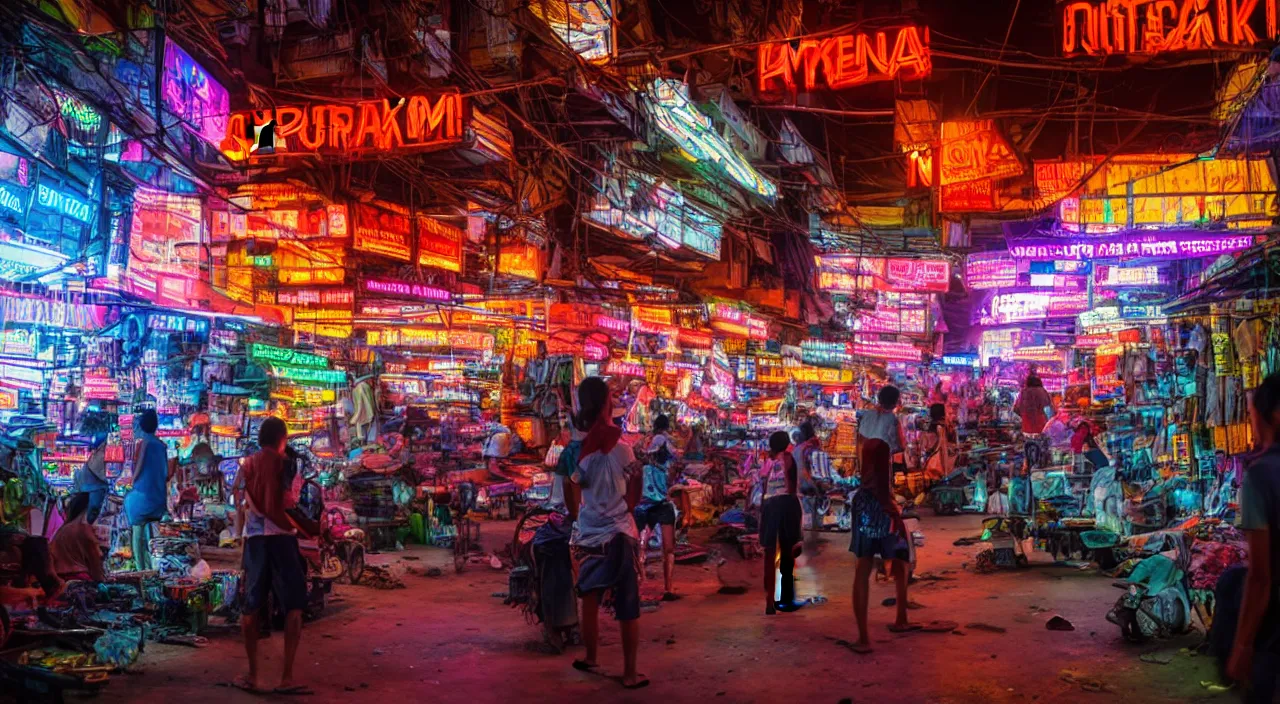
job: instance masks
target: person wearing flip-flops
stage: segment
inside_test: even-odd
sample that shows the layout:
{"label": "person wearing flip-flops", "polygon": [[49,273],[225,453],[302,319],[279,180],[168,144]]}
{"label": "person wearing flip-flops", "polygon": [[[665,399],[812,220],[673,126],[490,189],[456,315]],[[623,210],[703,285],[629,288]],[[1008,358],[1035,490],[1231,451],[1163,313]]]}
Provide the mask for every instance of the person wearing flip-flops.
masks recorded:
{"label": "person wearing flip-flops", "polygon": [[577,567],[577,589],[582,605],[582,634],[586,650],[585,656],[573,662],[573,667],[580,671],[604,675],[598,660],[600,604],[606,593],[612,593],[614,614],[621,631],[625,672],[617,679],[626,689],[637,689],[649,685],[647,677],[637,672],[640,606],[639,585],[641,552],[636,524],[632,514],[641,497],[643,470],[629,445],[619,442],[622,430],[612,422],[612,398],[606,382],[601,377],[589,377],[581,382],[578,391],[580,412],[571,419],[575,426],[586,433],[580,452],[580,459],[570,478],[581,489],[581,503],[570,540],[572,556]]}
{"label": "person wearing flip-flops", "polygon": [[861,438],[861,484],[853,499],[853,525],[850,548],[856,557],[856,568],[852,591],[854,613],[858,631],[858,641],[847,646],[856,653],[864,654],[872,652],[868,631],[868,607],[871,576],[877,555],[890,562],[890,571],[896,582],[896,621],[888,627],[891,632],[906,632],[920,630],[921,626],[908,620],[907,571],[909,560],[908,536],[899,508],[893,498],[891,489],[892,451],[888,443],[878,438],[871,439]]}
{"label": "person wearing flip-flops", "polygon": [[[306,695],[314,693],[305,686],[294,682],[293,667],[300,641],[303,609],[306,601],[305,573],[294,525],[287,512],[297,501],[290,491],[285,456],[287,429],[283,421],[269,416],[261,425],[258,438],[260,450],[247,460],[241,472],[244,477],[246,512],[243,549],[243,560],[245,592],[242,613],[242,633],[249,662],[249,672],[232,683],[237,688],[256,694]],[[273,689],[262,686],[259,670],[258,648],[260,620],[270,616],[266,605],[270,593],[286,613],[283,674],[280,685]]]}

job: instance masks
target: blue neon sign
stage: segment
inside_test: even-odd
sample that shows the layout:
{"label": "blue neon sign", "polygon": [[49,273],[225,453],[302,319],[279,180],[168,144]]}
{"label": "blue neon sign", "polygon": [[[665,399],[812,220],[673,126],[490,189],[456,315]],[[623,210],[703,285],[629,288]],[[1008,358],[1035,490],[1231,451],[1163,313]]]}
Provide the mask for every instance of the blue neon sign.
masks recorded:
{"label": "blue neon sign", "polygon": [[62,215],[68,216],[85,223],[89,223],[92,219],[93,209],[89,203],[77,197],[51,188],[43,184],[39,184],[37,190],[37,198],[40,206],[57,212]]}

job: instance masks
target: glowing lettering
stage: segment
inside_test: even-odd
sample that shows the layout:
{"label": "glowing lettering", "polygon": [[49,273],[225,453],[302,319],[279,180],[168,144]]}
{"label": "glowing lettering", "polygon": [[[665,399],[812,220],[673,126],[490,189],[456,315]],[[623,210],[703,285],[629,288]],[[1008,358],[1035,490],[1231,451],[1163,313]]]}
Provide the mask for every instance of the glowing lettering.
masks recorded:
{"label": "glowing lettering", "polygon": [[39,184],[37,188],[37,199],[40,206],[57,212],[62,215],[68,216],[85,223],[92,221],[93,210],[90,204],[76,197],[53,189],[43,184]]}
{"label": "glowing lettering", "polygon": [[1078,0],[1064,4],[1062,46],[1064,54],[1070,55],[1083,53],[1092,55],[1143,54],[1251,47],[1263,39],[1275,38],[1277,34],[1276,0]]}
{"label": "glowing lettering", "polygon": [[16,194],[8,187],[0,183],[0,207],[19,214],[23,213],[25,206],[25,199]]}
{"label": "glowing lettering", "polygon": [[783,42],[761,44],[758,49],[759,90],[767,92],[783,89],[790,92],[815,90],[819,87],[817,77],[820,68],[829,88],[838,90],[878,81],[926,78],[931,72],[931,54],[929,48],[929,29],[909,26],[896,30],[893,46],[889,48],[887,32],[881,31],[874,35],[862,34],[803,40],[795,46]]}
{"label": "glowing lettering", "polygon": [[447,290],[406,281],[383,279],[366,279],[364,283],[364,290],[370,293],[433,301],[450,301],[453,295]]}
{"label": "glowing lettering", "polygon": [[315,105],[303,107],[288,106],[269,110],[237,112],[231,115],[220,149],[232,161],[295,155],[320,155],[358,157],[365,154],[434,148],[460,142],[464,135],[464,103],[460,93],[448,93],[435,97],[417,96],[364,101],[352,105]]}

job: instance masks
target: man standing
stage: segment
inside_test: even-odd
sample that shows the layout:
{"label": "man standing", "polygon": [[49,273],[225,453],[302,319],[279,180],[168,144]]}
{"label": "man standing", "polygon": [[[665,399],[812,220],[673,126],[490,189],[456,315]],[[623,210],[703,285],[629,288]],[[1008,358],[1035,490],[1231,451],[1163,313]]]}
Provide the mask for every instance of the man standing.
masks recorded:
{"label": "man standing", "polygon": [[[291,495],[292,468],[285,458],[287,430],[283,420],[270,416],[260,426],[258,442],[260,450],[246,461],[241,471],[244,481],[246,519],[244,528],[243,561],[245,588],[242,629],[249,666],[249,674],[235,681],[235,686],[251,693],[303,694],[310,693],[307,688],[294,682],[293,667],[300,639],[303,609],[306,601],[304,569],[293,524],[286,511],[296,505],[296,496]],[[273,690],[262,687],[259,677],[257,650],[260,619],[270,617],[265,611],[269,591],[274,594],[275,602],[286,611],[285,654],[281,684]]]}
{"label": "man standing", "polygon": [[1247,539],[1249,552],[1248,567],[1234,640],[1226,670],[1228,675],[1237,682],[1246,683],[1243,701],[1247,704],[1269,704],[1274,701],[1280,660],[1280,614],[1277,610],[1277,579],[1280,574],[1280,482],[1280,374],[1271,374],[1254,392],[1250,406],[1251,416],[1257,447],[1263,451],[1245,471],[1240,493],[1240,526]]}

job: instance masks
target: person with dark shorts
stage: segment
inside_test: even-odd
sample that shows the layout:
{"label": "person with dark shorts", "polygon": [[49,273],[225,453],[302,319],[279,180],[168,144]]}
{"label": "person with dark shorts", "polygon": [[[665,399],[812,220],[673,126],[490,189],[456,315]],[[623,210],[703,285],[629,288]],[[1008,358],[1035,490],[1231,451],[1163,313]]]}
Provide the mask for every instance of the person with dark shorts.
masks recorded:
{"label": "person with dark shorts", "polygon": [[577,566],[577,590],[582,602],[582,633],[586,651],[584,657],[573,662],[574,669],[599,674],[599,606],[606,594],[612,594],[614,612],[621,629],[624,669],[620,680],[625,689],[647,687],[649,679],[637,671],[640,608],[639,585],[641,551],[632,512],[639,501],[642,488],[642,473],[630,446],[620,441],[621,429],[612,423],[612,398],[606,382],[598,377],[589,377],[580,384],[578,391],[580,411],[571,421],[586,435],[582,443],[580,458],[571,479],[581,490],[581,503],[570,541],[572,558]]}
{"label": "person with dark shorts", "polygon": [[[1242,685],[1242,700],[1247,704],[1271,704],[1275,697],[1280,670],[1280,374],[1272,374],[1255,389],[1250,400],[1250,412],[1257,449],[1261,451],[1245,470],[1239,494],[1240,512],[1240,528],[1245,534],[1249,552],[1241,602],[1226,668],[1227,675]],[[1218,628],[1219,624],[1216,618],[1213,627]]]}
{"label": "person with dark shorts", "polygon": [[663,601],[674,601],[679,598],[673,591],[674,553],[676,514],[674,503],[669,498],[670,473],[675,457],[675,448],[668,433],[670,428],[668,416],[659,414],[654,420],[652,437],[645,451],[644,475],[641,501],[636,507],[634,515],[637,527],[642,533],[641,546],[645,545],[644,531],[659,531],[662,544],[664,583]]}
{"label": "person with dark shorts", "polygon": [[[790,440],[786,431],[776,431],[769,438],[769,455],[761,467],[762,501],[759,540],[764,553],[764,569],[765,615],[774,615],[778,609],[788,613],[800,608],[795,599],[794,580],[795,561],[802,549],[802,510],[798,493],[797,467],[793,456],[788,450]],[[781,599],[774,604],[775,581],[779,568],[781,572]]]}
{"label": "person with dark shorts", "polygon": [[857,560],[852,590],[854,613],[860,638],[849,647],[855,652],[865,654],[872,651],[868,634],[868,608],[870,579],[877,556],[890,562],[890,571],[896,582],[897,619],[889,628],[894,632],[916,631],[921,627],[907,620],[907,567],[909,563],[909,548],[907,534],[900,510],[893,498],[891,487],[892,478],[891,447],[882,438],[864,439],[861,448],[861,484],[852,501],[853,521],[850,548]]}
{"label": "person with dark shorts", "polygon": [[[234,681],[235,686],[251,693],[308,694],[311,690],[294,682],[293,667],[300,640],[303,610],[306,604],[305,572],[293,522],[286,511],[297,504],[291,488],[292,472],[285,455],[287,432],[284,422],[278,418],[270,417],[264,420],[259,431],[259,451],[248,459],[241,470],[244,480],[246,508],[243,555],[245,597],[242,613],[242,631],[249,663],[249,674]],[[285,654],[281,684],[273,689],[263,686],[259,677],[257,650],[260,620],[270,616],[266,611],[269,594],[285,613]]]}

